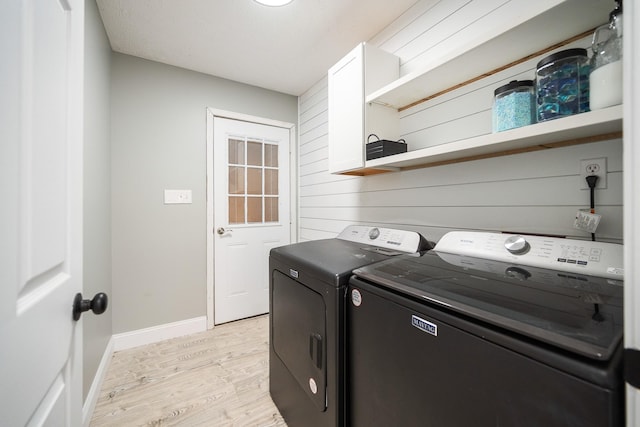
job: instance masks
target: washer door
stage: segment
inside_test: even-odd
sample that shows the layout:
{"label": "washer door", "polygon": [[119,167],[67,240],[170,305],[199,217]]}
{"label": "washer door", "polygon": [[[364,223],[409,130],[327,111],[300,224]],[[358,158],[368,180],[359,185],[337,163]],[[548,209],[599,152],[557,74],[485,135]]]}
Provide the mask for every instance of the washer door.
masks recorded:
{"label": "washer door", "polygon": [[294,377],[300,386],[314,403],[318,410],[326,411],[326,343],[325,318],[326,308],[322,295],[281,273],[274,270],[273,275],[273,305],[272,310],[273,340],[272,344],[275,352]]}

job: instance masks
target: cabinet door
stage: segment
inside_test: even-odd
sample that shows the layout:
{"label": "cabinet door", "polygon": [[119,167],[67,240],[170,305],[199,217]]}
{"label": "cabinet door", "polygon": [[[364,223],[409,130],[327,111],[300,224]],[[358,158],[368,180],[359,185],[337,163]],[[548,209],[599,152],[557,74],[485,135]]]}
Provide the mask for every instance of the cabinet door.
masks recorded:
{"label": "cabinet door", "polygon": [[382,139],[398,139],[398,118],[396,109],[374,104],[364,105],[366,95],[397,79],[399,75],[399,57],[363,42],[329,70],[328,79],[328,107],[329,173],[341,173],[361,169],[365,166],[364,145],[369,134],[376,134]]}
{"label": "cabinet door", "polygon": [[329,173],[338,173],[364,167],[364,111],[363,107],[364,97],[364,44],[360,44],[329,70],[328,79],[328,107]]}

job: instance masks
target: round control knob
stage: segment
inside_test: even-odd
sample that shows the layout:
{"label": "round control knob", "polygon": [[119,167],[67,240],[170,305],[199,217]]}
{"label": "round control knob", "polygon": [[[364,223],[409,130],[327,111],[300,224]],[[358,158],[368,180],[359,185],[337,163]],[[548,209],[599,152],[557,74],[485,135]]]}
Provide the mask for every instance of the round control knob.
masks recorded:
{"label": "round control knob", "polygon": [[372,228],[369,232],[369,238],[370,240],[374,240],[379,237],[380,233],[379,229],[377,228]]}
{"label": "round control knob", "polygon": [[516,236],[512,236],[506,239],[504,245],[507,250],[512,254],[516,255],[520,255],[525,253],[529,251],[530,246],[526,240],[523,236],[518,235]]}

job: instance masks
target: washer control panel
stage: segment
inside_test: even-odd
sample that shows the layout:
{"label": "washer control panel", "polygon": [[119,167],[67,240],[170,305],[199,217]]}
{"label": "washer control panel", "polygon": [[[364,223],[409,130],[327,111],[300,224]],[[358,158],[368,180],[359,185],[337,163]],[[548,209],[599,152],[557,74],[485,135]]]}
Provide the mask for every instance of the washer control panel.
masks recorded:
{"label": "washer control panel", "polygon": [[621,280],[624,278],[623,260],[623,246],[618,244],[549,237],[482,232],[452,231],[443,236],[433,249],[437,252],[449,253],[512,263],[516,264],[584,274]]}
{"label": "washer control panel", "polygon": [[428,249],[426,240],[417,232],[402,230],[377,227],[354,225],[350,225],[343,230],[337,237],[339,239],[360,243],[364,245],[373,246],[394,251],[412,253]]}

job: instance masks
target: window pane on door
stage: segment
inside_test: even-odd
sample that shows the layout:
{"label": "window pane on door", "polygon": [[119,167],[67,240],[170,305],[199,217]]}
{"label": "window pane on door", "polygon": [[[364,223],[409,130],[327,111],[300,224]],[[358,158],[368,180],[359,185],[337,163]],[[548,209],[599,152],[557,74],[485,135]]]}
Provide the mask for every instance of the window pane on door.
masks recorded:
{"label": "window pane on door", "polygon": [[229,176],[228,178],[229,194],[245,194],[245,179],[244,175],[245,167],[229,166]]}
{"label": "window pane on door", "polygon": [[262,186],[262,168],[247,168],[247,194],[257,195],[261,195],[263,191]]}
{"label": "window pane on door", "polygon": [[242,196],[238,197],[236,196],[228,197],[229,221],[230,224],[245,224],[245,198]]}
{"label": "window pane on door", "polygon": [[270,167],[278,167],[278,146],[273,144],[265,144],[264,148],[265,150],[265,166]]}
{"label": "window pane on door", "polygon": [[262,212],[262,197],[247,197],[247,223],[263,223]]}
{"label": "window pane on door", "polygon": [[263,166],[262,155],[262,149],[263,143],[258,141],[247,141],[247,164],[255,166]]}
{"label": "window pane on door", "polygon": [[278,195],[278,169],[265,169],[265,184],[264,195]]}
{"label": "window pane on door", "polygon": [[228,141],[229,161],[228,159],[229,164],[241,165],[245,165],[244,144],[244,140],[234,139],[229,139]]}
{"label": "window pane on door", "polygon": [[279,218],[278,207],[278,197],[265,197],[265,217],[264,222],[278,222]]}

